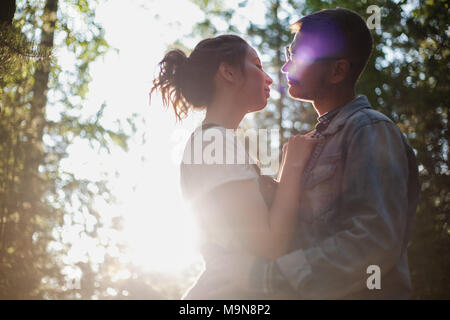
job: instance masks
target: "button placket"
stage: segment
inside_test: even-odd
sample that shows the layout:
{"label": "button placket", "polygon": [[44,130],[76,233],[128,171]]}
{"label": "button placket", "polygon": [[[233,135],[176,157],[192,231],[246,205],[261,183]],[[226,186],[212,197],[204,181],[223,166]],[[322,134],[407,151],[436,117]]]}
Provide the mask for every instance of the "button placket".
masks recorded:
{"label": "button placket", "polygon": [[305,185],[306,181],[310,178],[311,172],[314,167],[315,166],[320,155],[324,147],[325,143],[325,137],[319,134],[318,138],[318,142],[311,156],[307,166],[304,171],[303,186]]}

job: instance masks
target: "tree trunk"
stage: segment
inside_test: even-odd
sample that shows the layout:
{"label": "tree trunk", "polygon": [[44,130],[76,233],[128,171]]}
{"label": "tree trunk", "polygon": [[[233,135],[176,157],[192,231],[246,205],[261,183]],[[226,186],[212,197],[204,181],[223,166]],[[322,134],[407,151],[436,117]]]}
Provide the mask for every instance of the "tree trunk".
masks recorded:
{"label": "tree trunk", "polygon": [[0,25],[2,24],[11,25],[16,9],[16,1],[14,0],[2,0],[0,3]]}
{"label": "tree trunk", "polygon": [[[23,190],[23,201],[20,205],[20,224],[23,237],[22,244],[26,253],[24,258],[27,260],[33,257],[32,247],[33,243],[32,238],[35,228],[33,224],[34,217],[41,211],[45,188],[44,182],[39,171],[39,167],[44,161],[43,139],[44,129],[46,122],[45,118],[49,77],[51,68],[51,61],[48,60],[37,66],[34,75],[34,84],[32,90],[32,96],[30,104],[30,109],[25,136],[26,137],[24,166],[22,182]],[[57,16],[58,0],[47,0],[43,11],[42,21],[40,46],[45,49],[47,48],[51,49],[54,45],[54,39],[55,27]],[[27,289],[23,292],[29,292]]]}
{"label": "tree trunk", "polygon": [[[47,95],[50,70],[50,61],[46,61],[37,67],[34,77],[35,81],[32,92],[33,92],[33,97],[31,101],[31,112],[30,117],[29,136],[33,141],[28,141],[41,149],[42,149],[42,143],[43,131],[45,123],[45,112],[47,101]],[[45,49],[49,49],[53,48],[54,42],[54,34],[57,15],[58,0],[47,0],[45,5],[43,17],[42,34],[40,46]],[[34,166],[37,167],[37,163],[33,162]]]}

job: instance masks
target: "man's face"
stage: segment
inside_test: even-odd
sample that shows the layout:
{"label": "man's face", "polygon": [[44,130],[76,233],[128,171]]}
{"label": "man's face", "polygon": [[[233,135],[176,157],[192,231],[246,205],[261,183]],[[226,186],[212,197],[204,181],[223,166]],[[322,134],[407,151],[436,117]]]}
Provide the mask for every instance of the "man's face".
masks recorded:
{"label": "man's face", "polygon": [[304,101],[312,102],[323,97],[329,85],[327,80],[330,69],[330,61],[329,57],[323,57],[323,53],[319,52],[317,39],[297,33],[292,43],[288,48],[290,57],[282,67],[282,71],[286,74],[289,85],[289,93],[292,98]]}

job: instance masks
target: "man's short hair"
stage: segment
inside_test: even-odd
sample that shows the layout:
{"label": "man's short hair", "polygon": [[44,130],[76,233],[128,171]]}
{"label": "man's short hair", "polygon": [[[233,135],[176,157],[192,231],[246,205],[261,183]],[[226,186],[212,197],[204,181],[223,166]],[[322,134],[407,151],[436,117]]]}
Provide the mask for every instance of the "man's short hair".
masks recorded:
{"label": "man's short hair", "polygon": [[295,33],[299,32],[309,34],[323,41],[325,46],[328,45],[328,51],[330,51],[330,46],[334,47],[335,54],[341,55],[340,57],[348,59],[350,63],[350,79],[354,85],[363,71],[371,54],[373,46],[373,39],[371,33],[362,17],[352,10],[340,8],[328,9],[319,11],[302,18],[290,26],[291,30]]}

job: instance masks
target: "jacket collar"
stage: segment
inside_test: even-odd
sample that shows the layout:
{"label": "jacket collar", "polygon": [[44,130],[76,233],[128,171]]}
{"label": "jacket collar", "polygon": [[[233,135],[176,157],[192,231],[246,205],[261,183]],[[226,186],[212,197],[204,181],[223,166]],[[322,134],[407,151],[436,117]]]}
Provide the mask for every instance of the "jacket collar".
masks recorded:
{"label": "jacket collar", "polygon": [[336,133],[345,123],[348,118],[356,112],[362,109],[367,108],[371,108],[370,104],[366,96],[360,95],[353,100],[349,102],[343,106],[338,109],[340,109],[337,115],[335,115],[328,127],[320,134],[325,135],[331,135]]}

